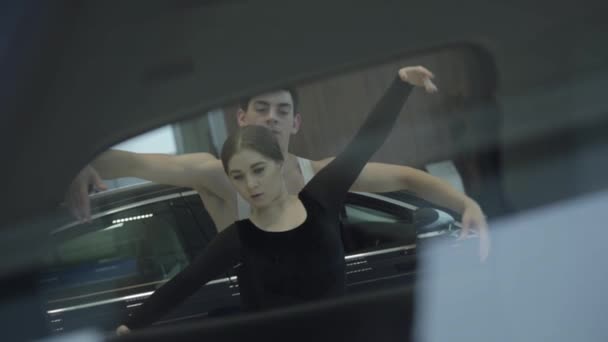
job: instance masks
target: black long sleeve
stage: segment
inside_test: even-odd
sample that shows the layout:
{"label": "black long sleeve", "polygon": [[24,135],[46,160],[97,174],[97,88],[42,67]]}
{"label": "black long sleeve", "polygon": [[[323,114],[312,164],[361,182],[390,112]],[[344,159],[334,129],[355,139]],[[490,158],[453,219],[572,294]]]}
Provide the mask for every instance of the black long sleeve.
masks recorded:
{"label": "black long sleeve", "polygon": [[234,224],[221,232],[212,240],[201,254],[197,256],[190,265],[165,284],[159,288],[148,298],[143,303],[124,324],[130,329],[137,329],[152,324],[173,308],[190,296],[208,282],[228,270],[240,260],[240,243],[235,225]]}
{"label": "black long sleeve", "polygon": [[341,205],[348,191],[356,180],[363,168],[372,156],[384,143],[395,123],[404,104],[412,90],[413,86],[397,77],[382,97],[376,104],[355,136],[341,153],[323,169],[319,171],[303,190],[305,192],[313,197],[327,208],[334,208]]}

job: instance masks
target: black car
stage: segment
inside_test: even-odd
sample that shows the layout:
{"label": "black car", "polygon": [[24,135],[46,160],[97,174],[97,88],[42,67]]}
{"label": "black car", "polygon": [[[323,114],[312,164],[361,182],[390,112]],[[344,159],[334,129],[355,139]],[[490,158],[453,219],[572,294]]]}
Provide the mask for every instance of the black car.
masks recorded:
{"label": "black car", "polygon": [[[41,279],[50,329],[54,332],[70,331],[86,327],[93,327],[107,331],[116,328],[124,317],[156,289],[186,267],[191,259],[203,249],[217,232],[197,192],[187,189],[148,183],[96,194],[92,197],[95,214],[90,223],[72,222],[52,231],[52,249],[47,258],[49,266]],[[346,251],[348,292],[355,293],[363,290],[384,288],[394,285],[413,284],[416,267],[416,242],[420,239],[441,236],[456,236],[458,228],[453,217],[444,211],[430,208],[418,209],[425,203],[408,193],[375,194],[350,192],[342,216],[342,235]],[[239,290],[236,275],[227,273],[222,277],[202,285],[198,292],[156,324],[178,322],[239,312]]]}

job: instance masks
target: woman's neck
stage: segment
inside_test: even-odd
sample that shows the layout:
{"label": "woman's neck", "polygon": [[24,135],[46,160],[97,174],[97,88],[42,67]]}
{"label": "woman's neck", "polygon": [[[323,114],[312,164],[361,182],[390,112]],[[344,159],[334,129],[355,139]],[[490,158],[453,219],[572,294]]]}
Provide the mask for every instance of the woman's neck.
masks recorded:
{"label": "woman's neck", "polygon": [[269,205],[262,207],[252,207],[250,219],[256,223],[257,225],[261,225],[263,227],[269,227],[274,225],[286,211],[290,204],[290,200],[292,196],[289,195],[285,186],[284,186],[282,190],[278,196],[269,203]]}

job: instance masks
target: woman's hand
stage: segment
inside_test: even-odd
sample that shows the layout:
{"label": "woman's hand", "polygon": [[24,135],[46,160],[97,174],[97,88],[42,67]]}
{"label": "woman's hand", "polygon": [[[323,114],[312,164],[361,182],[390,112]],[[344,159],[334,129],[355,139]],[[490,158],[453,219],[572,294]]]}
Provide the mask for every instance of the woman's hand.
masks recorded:
{"label": "woman's hand", "polygon": [[481,260],[484,261],[488,257],[490,248],[490,239],[488,231],[488,226],[484,215],[478,204],[472,201],[466,205],[462,215],[462,229],[460,239],[466,238],[470,230],[474,230],[479,234],[480,244],[480,252],[479,252]]}
{"label": "woman's hand", "polygon": [[125,335],[130,333],[130,329],[126,326],[124,325],[120,325],[116,330],[116,335],[119,336]]}
{"label": "woman's hand", "polygon": [[432,81],[434,75],[427,69],[421,66],[413,66],[411,67],[405,67],[400,69],[398,73],[400,78],[404,81],[418,87],[424,87],[428,93],[434,93],[438,91],[437,87],[435,85]]}

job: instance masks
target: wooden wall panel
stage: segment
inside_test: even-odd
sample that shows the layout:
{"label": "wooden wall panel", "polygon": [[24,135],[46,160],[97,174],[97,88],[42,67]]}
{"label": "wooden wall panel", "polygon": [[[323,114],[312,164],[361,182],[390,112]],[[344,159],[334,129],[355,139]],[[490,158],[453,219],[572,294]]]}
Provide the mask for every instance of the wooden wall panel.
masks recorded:
{"label": "wooden wall panel", "polygon": [[[335,155],[347,144],[377,100],[380,98],[400,67],[408,65],[422,65],[433,71],[440,91],[436,94],[430,95],[419,89],[414,90],[403,110],[395,128],[380,151],[374,156],[372,160],[420,167],[430,162],[441,160],[453,156],[460,140],[466,137],[468,124],[466,114],[456,109],[468,98],[477,96],[481,86],[475,84],[479,71],[474,69],[476,64],[471,62],[476,57],[470,50],[460,48],[445,50],[422,56],[407,58],[304,84],[297,87],[300,98],[300,111],[303,118],[301,131],[292,138],[291,152],[312,159],[319,159]],[[227,126],[231,133],[236,127],[236,105],[224,107]]]}

